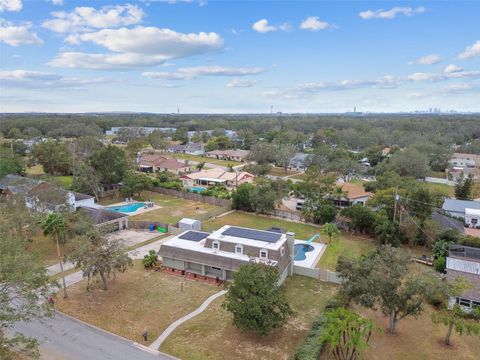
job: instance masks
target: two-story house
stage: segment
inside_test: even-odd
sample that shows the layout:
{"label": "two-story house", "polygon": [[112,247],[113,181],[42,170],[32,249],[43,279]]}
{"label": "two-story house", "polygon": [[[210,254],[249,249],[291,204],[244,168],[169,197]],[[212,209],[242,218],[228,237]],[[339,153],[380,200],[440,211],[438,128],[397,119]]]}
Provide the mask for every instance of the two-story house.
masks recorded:
{"label": "two-story house", "polygon": [[163,243],[160,248],[159,254],[165,267],[186,273],[191,273],[221,280],[230,280],[233,273],[239,269],[241,265],[245,265],[252,261],[258,262],[277,267],[279,275],[279,282],[282,283],[286,277],[293,274],[295,234],[290,232],[285,234],[276,232],[258,230],[234,226],[226,225],[212,233],[189,230]]}
{"label": "two-story house", "polygon": [[450,169],[447,169],[449,176],[452,180],[456,180],[462,172],[465,176],[472,175],[476,179],[480,179],[480,155],[475,154],[459,153],[454,153],[450,161]]}

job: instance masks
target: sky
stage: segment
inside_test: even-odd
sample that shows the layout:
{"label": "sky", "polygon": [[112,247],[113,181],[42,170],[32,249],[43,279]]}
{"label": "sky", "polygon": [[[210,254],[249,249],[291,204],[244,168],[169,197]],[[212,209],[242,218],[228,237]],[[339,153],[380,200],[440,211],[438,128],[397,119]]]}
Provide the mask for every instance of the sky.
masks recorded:
{"label": "sky", "polygon": [[0,112],[108,112],[119,111],[169,113],[261,113],[278,112],[322,113],[351,111],[390,112],[423,110],[431,108],[475,112],[480,110],[480,1],[235,1],[187,0],[98,1],[66,0],[0,0]]}

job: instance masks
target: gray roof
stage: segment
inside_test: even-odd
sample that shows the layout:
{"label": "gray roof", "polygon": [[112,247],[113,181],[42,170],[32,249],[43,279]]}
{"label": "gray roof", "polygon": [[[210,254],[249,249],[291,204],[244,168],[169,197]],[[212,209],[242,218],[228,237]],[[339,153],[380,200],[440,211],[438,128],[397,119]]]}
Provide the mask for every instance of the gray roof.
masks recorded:
{"label": "gray roof", "polygon": [[480,276],[475,274],[467,273],[451,269],[447,269],[447,281],[453,282],[456,277],[462,277],[469,282],[472,286],[472,288],[463,293],[461,297],[477,301],[480,301]]}
{"label": "gray roof", "polygon": [[37,185],[41,183],[41,181],[35,179],[24,177],[17,175],[8,174],[0,179],[0,190],[9,190],[15,194],[22,193],[26,193],[32,189]]}
{"label": "gray roof", "polygon": [[83,207],[79,207],[77,211],[80,211],[85,213],[92,218],[96,225],[105,223],[111,221],[119,219],[128,217],[128,215],[118,212],[116,212],[99,208]]}
{"label": "gray roof", "polygon": [[462,200],[458,200],[454,199],[446,198],[442,207],[443,210],[453,212],[459,212],[464,213],[466,208],[476,209],[480,209],[480,202],[476,201]]}

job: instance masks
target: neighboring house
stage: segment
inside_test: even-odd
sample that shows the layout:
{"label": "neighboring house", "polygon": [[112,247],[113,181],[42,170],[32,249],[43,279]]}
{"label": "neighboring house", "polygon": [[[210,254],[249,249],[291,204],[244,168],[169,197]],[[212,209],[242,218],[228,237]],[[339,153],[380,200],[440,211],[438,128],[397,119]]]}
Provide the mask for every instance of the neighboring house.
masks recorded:
{"label": "neighboring house", "polygon": [[41,143],[46,142],[48,139],[44,137],[37,137],[35,138],[26,140],[22,140],[23,143],[26,147],[26,153],[30,153],[33,149],[34,146]]}
{"label": "neighboring house", "polygon": [[447,171],[451,180],[456,180],[462,172],[466,177],[471,174],[475,179],[480,179],[480,155],[474,154],[454,153],[450,161],[450,169],[447,169]]}
{"label": "neighboring house", "polygon": [[[467,209],[474,210],[480,210],[480,202],[477,201],[461,200],[446,198],[443,204],[442,208],[445,212],[451,216],[459,218],[466,220]],[[473,212],[469,211],[469,215]]]}
{"label": "neighboring house", "polygon": [[206,153],[206,157],[212,158],[231,161],[244,162],[250,151],[246,150],[215,150]]}
{"label": "neighboring house", "polygon": [[57,211],[66,206],[72,210],[75,210],[82,206],[95,207],[95,198],[92,196],[63,189],[43,181],[9,174],[0,180],[0,190],[2,194],[9,195],[15,195],[24,196],[26,207],[42,212],[48,212]]}
{"label": "neighboring house", "polygon": [[391,149],[390,147],[386,147],[382,149],[382,156],[385,157],[390,156]]}
{"label": "neighboring house", "polygon": [[352,206],[358,204],[365,206],[366,202],[374,195],[370,192],[365,191],[362,185],[355,184],[351,183],[344,183],[340,186],[342,191],[346,195],[335,201],[336,205],[344,207]]}
{"label": "neighboring house", "polygon": [[295,233],[289,233],[285,234],[226,225],[212,233],[190,230],[164,242],[160,248],[159,254],[162,258],[162,262],[165,267],[175,270],[207,277],[216,278],[220,280],[232,280],[232,274],[241,267],[253,261],[277,267],[279,276],[279,282],[282,283],[286,277],[293,274],[293,265]]}
{"label": "neighboring house", "polygon": [[193,155],[203,155],[205,152],[203,143],[195,143],[189,142],[183,145],[177,144],[170,145],[166,150],[166,151],[172,153],[181,153]]}
{"label": "neighboring house", "polygon": [[453,306],[454,303],[458,303],[465,311],[469,312],[475,307],[480,307],[480,248],[476,248],[455,244],[451,244],[449,250],[449,255],[446,262],[447,281],[454,281],[457,276],[462,277],[470,283],[472,287],[461,295],[455,298],[450,298],[449,305]]}
{"label": "neighboring house", "polygon": [[291,170],[302,171],[306,171],[308,167],[309,159],[310,161],[311,155],[310,154],[298,153],[291,158],[288,168]]}
{"label": "neighboring house", "polygon": [[113,127],[109,130],[106,131],[106,135],[117,135],[119,130],[122,129],[130,129],[146,135],[150,134],[155,131],[159,131],[165,133],[172,133],[176,131],[176,128],[172,128],[150,127],[132,127],[123,126],[119,127]]}
{"label": "neighboring house", "polygon": [[137,160],[139,167],[140,171],[149,173],[156,172],[167,171],[174,174],[179,175],[187,173],[192,170],[191,166],[183,162],[181,162],[176,159],[170,158],[163,156],[155,154],[142,154]]}
{"label": "neighboring house", "polygon": [[201,170],[201,171],[183,175],[181,179],[185,188],[210,187],[219,184],[223,184],[228,189],[232,189],[244,183],[252,183],[255,176],[247,172],[230,172],[217,168],[211,168],[213,169]]}
{"label": "neighboring house", "polygon": [[77,210],[88,215],[93,221],[97,227],[103,227],[111,231],[116,231],[126,229],[128,228],[128,215],[120,212],[116,212],[100,208],[84,207],[82,206]]}

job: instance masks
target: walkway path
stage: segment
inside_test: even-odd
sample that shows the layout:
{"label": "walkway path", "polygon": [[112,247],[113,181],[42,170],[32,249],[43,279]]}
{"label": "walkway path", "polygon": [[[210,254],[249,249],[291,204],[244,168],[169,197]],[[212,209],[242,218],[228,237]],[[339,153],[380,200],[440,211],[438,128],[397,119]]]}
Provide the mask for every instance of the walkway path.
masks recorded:
{"label": "walkway path", "polygon": [[206,299],[199,308],[172,323],[153,343],[149,345],[149,348],[153,350],[158,350],[161,345],[170,334],[180,325],[203,312],[207,308],[211,302],[219,297],[224,295],[228,291],[223,290]]}

